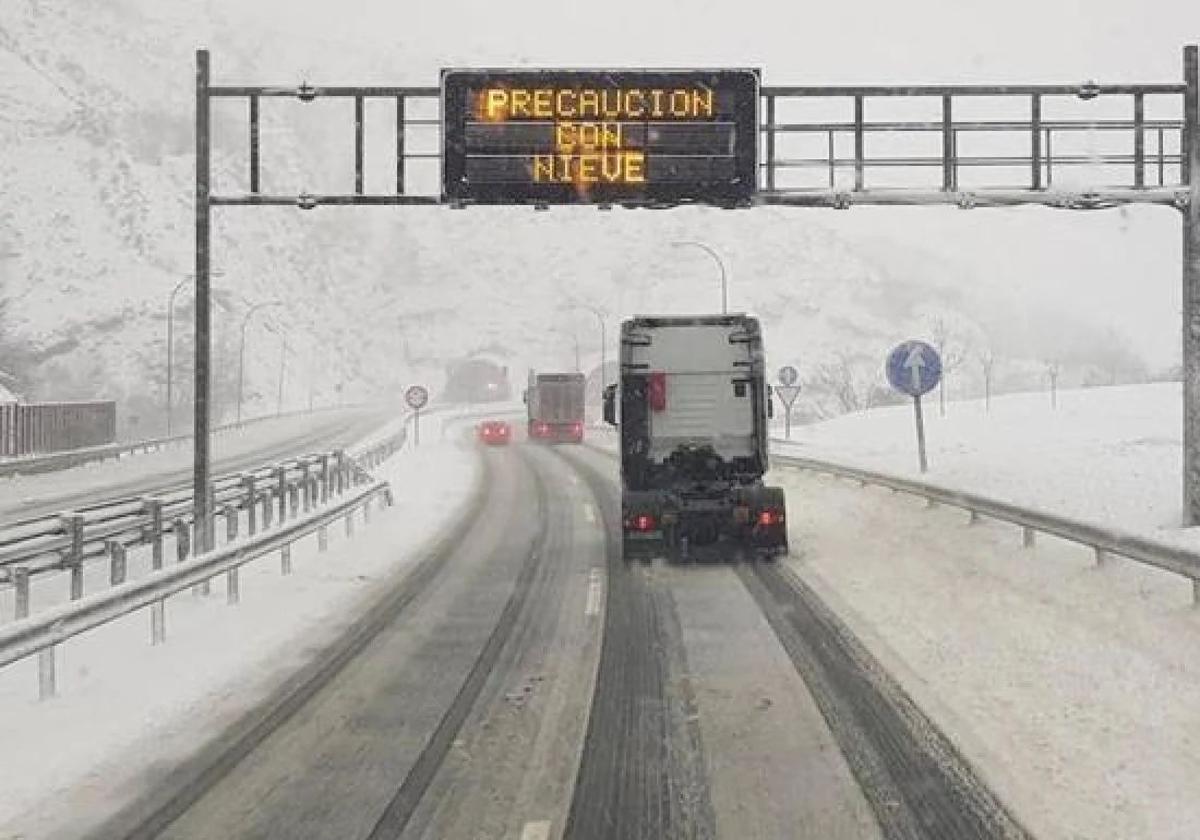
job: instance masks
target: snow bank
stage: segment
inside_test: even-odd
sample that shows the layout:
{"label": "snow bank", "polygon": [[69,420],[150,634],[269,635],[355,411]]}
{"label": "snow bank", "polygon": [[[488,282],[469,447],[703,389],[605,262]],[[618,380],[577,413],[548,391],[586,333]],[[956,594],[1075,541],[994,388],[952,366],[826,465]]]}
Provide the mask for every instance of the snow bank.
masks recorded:
{"label": "snow bank", "polygon": [[[1173,539],[1181,517],[1181,385],[1176,383],[1059,391],[1057,409],[1051,409],[1049,393],[1016,394],[993,398],[990,413],[980,400],[948,403],[946,417],[940,416],[934,398],[924,408],[930,472],[923,476],[918,471],[912,405],[880,408],[806,426],[793,426],[792,443],[775,442],[776,453],[804,455],[901,475],[1107,525]],[[775,433],[782,439],[781,424]]]}

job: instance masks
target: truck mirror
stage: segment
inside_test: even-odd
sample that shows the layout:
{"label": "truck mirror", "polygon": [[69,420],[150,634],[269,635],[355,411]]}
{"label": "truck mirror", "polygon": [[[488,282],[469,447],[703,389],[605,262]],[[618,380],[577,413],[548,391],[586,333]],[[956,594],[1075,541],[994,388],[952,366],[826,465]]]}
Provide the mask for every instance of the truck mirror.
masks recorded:
{"label": "truck mirror", "polygon": [[768,386],[767,393],[767,415],[768,419],[773,419],[774,415],[774,390]]}
{"label": "truck mirror", "polygon": [[522,393],[522,402],[528,405],[528,390],[523,388]]}
{"label": "truck mirror", "polygon": [[617,426],[616,407],[616,400],[617,384],[605,386],[603,394],[603,414],[605,422],[612,426]]}

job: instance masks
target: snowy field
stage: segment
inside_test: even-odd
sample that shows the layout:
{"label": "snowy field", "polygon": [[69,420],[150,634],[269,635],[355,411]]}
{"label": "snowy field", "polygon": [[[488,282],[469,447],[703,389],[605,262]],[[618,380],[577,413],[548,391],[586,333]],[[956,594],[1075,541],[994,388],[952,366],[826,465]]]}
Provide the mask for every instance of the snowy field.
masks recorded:
{"label": "snowy field", "polygon": [[276,553],[242,567],[239,607],[225,605],[224,577],[216,579],[207,598],[185,593],[168,600],[166,645],[149,646],[149,614],[144,610],[61,645],[58,664],[59,696],[50,702],[37,702],[36,659],[13,664],[0,673],[0,742],[5,745],[5,796],[0,799],[0,837],[77,836],[79,827],[58,821],[82,814],[93,820],[117,808],[145,785],[146,774],[181,761],[300,667],[312,653],[348,625],[388,580],[419,560],[443,527],[459,513],[477,479],[477,462],[471,448],[460,446],[457,434],[442,435],[442,422],[432,417],[423,421],[423,446],[398,453],[376,472],[392,482],[396,506],[375,516],[364,529],[359,518],[354,538],[347,541],[341,528],[331,528],[329,552],[319,554],[313,537],[298,543],[293,550],[294,574],[282,578]]}
{"label": "snowy field", "polygon": [[[806,426],[793,426],[792,443],[776,442],[774,452],[807,456],[896,474],[1128,530],[1165,536],[1181,522],[1181,384],[1168,383],[1059,391],[1057,409],[1051,410],[1049,393],[1014,394],[993,398],[990,412],[986,412],[982,400],[948,403],[946,417],[939,416],[935,394],[928,396],[925,411],[929,472],[922,477],[918,470],[912,405],[889,406]],[[775,433],[782,439],[782,424]]]}

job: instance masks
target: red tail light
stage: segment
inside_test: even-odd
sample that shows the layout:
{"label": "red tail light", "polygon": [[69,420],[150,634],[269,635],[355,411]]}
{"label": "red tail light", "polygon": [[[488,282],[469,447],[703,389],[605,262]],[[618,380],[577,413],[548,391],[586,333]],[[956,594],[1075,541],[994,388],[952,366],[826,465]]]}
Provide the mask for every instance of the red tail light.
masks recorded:
{"label": "red tail light", "polygon": [[583,423],[578,421],[577,421],[572,424],[572,432],[576,435],[581,435],[583,432]]}
{"label": "red tail light", "polygon": [[652,411],[658,412],[665,411],[667,406],[667,399],[666,376],[665,372],[658,371],[650,374],[647,387],[647,400]]}
{"label": "red tail light", "polygon": [[768,527],[780,524],[783,520],[783,514],[779,511],[768,509],[762,511],[758,514],[757,523],[759,526]]}
{"label": "red tail light", "polygon": [[632,517],[629,521],[630,528],[635,531],[646,532],[654,530],[656,526],[655,518],[651,515],[643,513]]}

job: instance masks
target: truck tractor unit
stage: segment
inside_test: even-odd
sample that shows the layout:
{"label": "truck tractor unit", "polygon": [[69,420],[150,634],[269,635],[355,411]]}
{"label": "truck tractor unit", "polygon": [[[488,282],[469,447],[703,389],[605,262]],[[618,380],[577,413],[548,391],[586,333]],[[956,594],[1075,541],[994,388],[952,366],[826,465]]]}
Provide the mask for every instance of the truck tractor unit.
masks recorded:
{"label": "truck tractor unit", "polygon": [[788,551],[784,491],[763,485],[762,478],[768,468],[768,420],[772,412],[765,376],[761,331],[758,319],[740,314],[658,317],[638,316],[622,322],[619,384],[605,389],[605,421],[619,427],[624,559],[650,560],[658,556],[685,561],[706,554],[726,557],[747,554],[769,559]]}
{"label": "truck tractor unit", "polygon": [[531,371],[524,397],[527,408],[528,422],[528,439],[535,442],[554,443],[582,443],[584,434],[585,403],[585,379],[583,373],[535,373]]}

